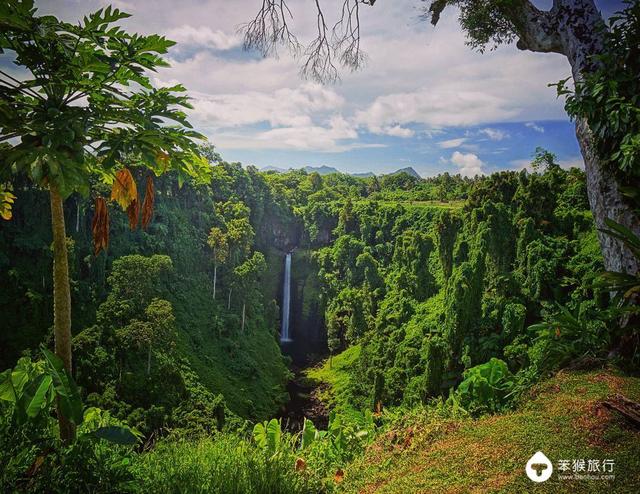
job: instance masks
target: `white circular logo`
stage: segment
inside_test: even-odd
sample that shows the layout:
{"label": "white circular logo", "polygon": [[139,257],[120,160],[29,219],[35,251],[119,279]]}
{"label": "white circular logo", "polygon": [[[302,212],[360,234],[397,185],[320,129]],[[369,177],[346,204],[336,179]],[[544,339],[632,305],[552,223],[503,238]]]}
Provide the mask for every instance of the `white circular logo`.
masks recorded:
{"label": "white circular logo", "polygon": [[553,472],[553,466],[550,460],[540,451],[538,451],[530,458],[526,465],[526,474],[533,482],[543,482],[549,479]]}

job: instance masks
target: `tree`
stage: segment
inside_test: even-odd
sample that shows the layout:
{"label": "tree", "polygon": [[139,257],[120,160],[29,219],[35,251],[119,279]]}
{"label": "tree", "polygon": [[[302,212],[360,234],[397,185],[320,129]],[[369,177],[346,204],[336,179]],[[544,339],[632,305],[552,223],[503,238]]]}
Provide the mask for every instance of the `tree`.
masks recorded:
{"label": "tree", "polygon": [[265,257],[261,252],[255,251],[251,257],[247,259],[233,270],[236,277],[236,282],[243,296],[242,303],[242,315],[241,330],[244,331],[246,319],[246,305],[247,297],[251,295],[254,282],[267,268]]}
{"label": "tree", "polygon": [[130,319],[139,318],[146,308],[159,293],[162,279],[173,270],[173,264],[171,258],[165,255],[153,255],[149,257],[136,254],[121,257],[115,260],[112,265],[111,272],[107,280],[111,288],[109,295],[97,311],[97,319],[99,323],[113,327],[117,327],[127,324]]}
{"label": "tree", "polygon": [[221,228],[216,227],[212,227],[208,237],[208,244],[213,251],[214,272],[213,289],[213,298],[215,301],[216,295],[217,269],[218,264],[223,264],[227,259],[229,255],[229,246],[227,237]]}
{"label": "tree", "polygon": [[407,230],[397,238],[393,256],[393,260],[397,267],[398,283],[399,288],[405,290],[418,300],[425,300],[433,294],[435,286],[434,280],[432,275],[429,271],[429,257],[434,248],[434,243],[430,237],[418,231],[412,230]]}
{"label": "tree", "polygon": [[[155,89],[146,73],[168,65],[162,57],[174,43],[156,35],[143,36],[127,33],[115,24],[130,15],[108,7],[85,17],[77,24],[62,21],[53,16],[38,16],[32,0],[6,0],[0,7],[0,50],[10,54],[21,71],[20,80],[0,70],[0,140],[9,143],[0,149],[0,184],[9,181],[13,173],[25,174],[38,185],[49,188],[53,237],[54,318],[55,350],[70,373],[72,368],[71,341],[71,300],[63,202],[72,192],[89,193],[90,176],[98,176],[108,183],[114,182],[114,192],[121,187],[115,197],[137,222],[138,206],[134,183],[120,184],[120,178],[132,176],[124,172],[124,162],[140,165],[158,174],[171,170],[177,173],[180,182],[189,177],[199,178],[206,176],[209,166],[198,154],[194,140],[203,137],[190,129],[182,108],[190,107],[182,85]],[[104,200],[98,199],[100,248],[106,244],[108,225]],[[61,437],[67,442],[74,438],[74,426],[59,413]],[[171,120],[177,125],[166,125]]]}
{"label": "tree", "polygon": [[170,301],[154,298],[144,312],[145,317],[144,320],[134,319],[124,327],[116,331],[119,340],[126,346],[133,346],[139,349],[146,348],[147,352],[147,365],[146,372],[148,376],[151,371],[151,363],[152,347],[156,346],[165,349],[172,348],[175,344],[176,335],[175,324],[175,318]]}
{"label": "tree", "polygon": [[[226,257],[224,262],[229,261],[230,269],[238,266],[249,253],[254,239],[255,233],[250,221],[250,210],[248,206],[239,200],[230,200],[216,206],[217,213],[221,219],[223,226],[221,233],[224,237],[224,242],[226,242]],[[231,303],[232,286],[229,286],[227,309],[230,309]],[[212,240],[210,236],[209,241]]]}
{"label": "tree", "polygon": [[[571,66],[573,79],[579,91],[592,74],[602,72],[603,63],[602,56],[610,46],[606,43],[607,33],[606,25],[593,0],[554,0],[550,11],[539,10],[530,0],[429,0],[425,15],[433,25],[437,24],[444,9],[450,6],[459,7],[459,21],[468,38],[468,45],[483,52],[487,46],[515,42],[518,49],[536,52],[563,54]],[[577,136],[585,163],[589,201],[596,225],[606,269],[634,274],[639,270],[639,263],[623,243],[603,233],[606,219],[613,219],[635,233],[640,233],[640,220],[637,213],[625,197],[612,167],[605,166],[601,150],[590,128],[595,123],[606,128],[613,125],[606,119],[594,123],[584,109],[574,115]],[[350,69],[359,69],[364,58],[360,48],[359,13],[360,4],[373,6],[376,0],[343,0],[341,14],[330,37],[320,0],[316,0],[314,7],[318,15],[317,36],[304,51],[307,58],[303,65],[303,74],[322,81],[331,81],[337,78],[336,62]],[[247,24],[245,31],[245,48],[257,49],[265,55],[273,54],[278,44],[287,44],[296,51],[300,51],[300,43],[290,31],[287,21],[291,14],[285,0],[268,0],[264,2],[255,19]],[[630,60],[637,57],[637,41],[637,36],[627,36],[631,40],[627,52]],[[634,151],[621,158],[624,162]],[[636,148],[627,140],[627,147]],[[606,135],[599,127],[596,132]]]}

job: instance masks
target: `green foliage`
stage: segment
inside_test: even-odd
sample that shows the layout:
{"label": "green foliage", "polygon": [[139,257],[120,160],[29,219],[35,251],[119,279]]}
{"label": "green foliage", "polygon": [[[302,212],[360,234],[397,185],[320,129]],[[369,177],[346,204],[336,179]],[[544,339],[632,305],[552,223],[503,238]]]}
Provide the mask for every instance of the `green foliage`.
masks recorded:
{"label": "green foliage", "polygon": [[475,412],[498,412],[507,405],[508,396],[514,385],[513,377],[505,362],[497,358],[493,358],[487,362],[466,370],[463,375],[463,380],[451,395],[450,400],[455,401],[468,410]]}
{"label": "green foliage", "polygon": [[[355,397],[353,395],[355,383],[353,381],[354,376],[353,371],[356,368],[361,357],[361,346],[358,344],[349,346],[345,351],[333,356],[319,366],[306,370],[306,376],[315,382],[328,384],[327,390],[321,396],[324,402],[328,404],[331,408],[341,412],[348,408],[349,403],[352,403]],[[370,405],[368,402],[365,406]]]}
{"label": "green foliage", "polygon": [[262,423],[258,423],[254,426],[253,433],[253,438],[259,448],[263,449],[269,456],[272,456],[279,452],[281,445],[281,439],[282,435],[280,421],[274,418],[269,421],[266,421]]}
{"label": "green foliage", "polygon": [[73,423],[77,425],[83,421],[82,403],[78,388],[68,371],[64,367],[62,360],[43,346],[42,351],[46,362],[48,373],[50,377],[49,384],[52,384],[55,391],[55,396],[59,402],[60,410],[65,417]]}
{"label": "green foliage", "polygon": [[426,398],[436,396],[441,393],[443,381],[445,366],[450,348],[444,339],[438,336],[433,336],[425,341],[424,346],[424,359],[425,363],[424,384],[424,388],[422,396],[423,402]]}
{"label": "green foliage", "polygon": [[[419,403],[446,391],[458,382],[464,370],[494,358],[507,359],[515,372],[528,367],[533,336],[524,329],[542,315],[548,303],[561,302],[576,306],[585,300],[600,300],[600,292],[590,284],[589,276],[602,265],[588,205],[584,173],[577,169],[563,170],[552,153],[540,148],[533,154],[532,172],[503,172],[470,180],[446,175],[424,180],[367,182],[366,189],[337,178],[319,180],[312,195],[294,198],[294,211],[303,217],[310,245],[324,244],[315,251],[322,286],[325,323],[332,365],[341,365],[340,351],[354,344],[359,348],[359,359],[346,370],[351,379],[338,380],[329,372],[318,372],[330,382],[341,383],[337,403],[342,409]],[[413,200],[435,198],[445,189],[447,200],[468,198],[462,208]],[[294,179],[280,176],[280,184]]]}
{"label": "green foliage", "polygon": [[[135,446],[140,442],[140,433],[113,417],[108,412],[92,407],[84,408],[76,385],[57,356],[43,348],[44,361],[34,362],[24,356],[14,369],[3,372],[0,376],[0,441],[3,445],[0,457],[3,467],[0,477],[0,489],[9,492],[18,488],[30,491],[67,492],[77,489],[80,484],[84,491],[119,492],[129,477],[126,467],[128,449],[120,449],[118,445]],[[78,437],[73,443],[62,445],[58,436],[58,428],[53,414],[56,401],[62,402],[61,411],[78,426]]]}
{"label": "green foliage", "polygon": [[311,421],[305,419],[304,427],[299,436],[298,453],[310,470],[311,475],[324,482],[324,490],[331,491],[334,483],[333,474],[338,472],[357,456],[363,452],[366,447],[375,437],[377,431],[371,411],[361,412],[350,410],[340,413],[333,411],[330,416],[327,430],[318,430]]}
{"label": "green foliage", "polygon": [[512,340],[523,332],[526,318],[526,307],[518,303],[510,303],[505,306],[502,317],[502,322],[503,334],[506,339]]}
{"label": "green foliage", "polygon": [[[16,367],[0,374],[0,400],[8,405],[9,414],[17,425],[22,425],[26,422],[31,421],[50,427],[50,415],[53,406],[57,401],[60,405],[60,410],[68,420],[78,426],[85,424],[85,433],[88,424],[95,422],[94,417],[100,414],[100,410],[94,409],[83,411],[84,406],[77,385],[64,366],[62,360],[43,346],[41,350],[44,358],[44,362],[32,362],[26,357],[21,358]],[[110,424],[93,429],[89,432],[95,437],[121,444],[134,444],[138,442],[137,432],[121,425]]]}
{"label": "green foliage", "polygon": [[610,339],[610,333],[611,315],[595,306],[591,301],[583,301],[574,312],[563,306],[559,306],[550,314],[546,316],[544,322],[530,326],[528,330],[536,335],[535,343],[529,351],[532,364],[541,370],[555,370],[575,359],[589,357],[603,357],[607,350]]}

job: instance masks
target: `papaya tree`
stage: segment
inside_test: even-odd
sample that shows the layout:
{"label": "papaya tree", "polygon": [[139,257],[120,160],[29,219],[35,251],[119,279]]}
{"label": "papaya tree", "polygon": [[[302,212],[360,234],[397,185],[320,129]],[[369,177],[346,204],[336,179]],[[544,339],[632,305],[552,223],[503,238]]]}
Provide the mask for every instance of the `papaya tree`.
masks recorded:
{"label": "papaya tree", "polygon": [[[32,0],[4,0],[0,6],[0,51],[16,65],[13,75],[0,70],[0,144],[0,183],[8,183],[15,174],[26,175],[38,186],[49,190],[53,239],[53,271],[55,351],[69,373],[72,368],[71,341],[71,299],[63,201],[73,193],[89,194],[91,177],[97,177],[109,183],[114,182],[113,198],[127,209],[133,227],[139,210],[135,185],[130,172],[123,166],[134,164],[148,169],[157,175],[170,170],[176,172],[181,182],[190,177],[205,178],[210,165],[198,155],[196,140],[203,137],[189,127],[184,110],[190,106],[182,86],[153,88],[148,72],[168,65],[163,56],[174,43],[158,35],[129,34],[115,23],[130,16],[112,7],[98,10],[76,23],[66,22],[50,15],[39,16]],[[94,237],[97,252],[108,243],[108,216],[104,199],[98,198],[94,220]],[[61,438],[67,442],[74,438],[74,425],[59,412]],[[150,219],[152,183],[149,178],[143,222]]]}

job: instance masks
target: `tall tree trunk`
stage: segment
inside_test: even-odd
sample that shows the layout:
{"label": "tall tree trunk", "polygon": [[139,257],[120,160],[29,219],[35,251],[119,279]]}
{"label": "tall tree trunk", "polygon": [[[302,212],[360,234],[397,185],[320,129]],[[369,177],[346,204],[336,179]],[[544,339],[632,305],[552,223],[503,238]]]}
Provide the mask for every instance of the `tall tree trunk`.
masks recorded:
{"label": "tall tree trunk", "polygon": [[215,300],[216,296],[216,291],[217,273],[217,263],[214,263],[214,271],[213,290],[213,300]]}
{"label": "tall tree trunk", "polygon": [[[624,199],[613,171],[602,162],[596,151],[593,137],[586,119],[581,118],[576,120],[576,133],[585,164],[588,197],[593,215],[604,260],[605,270],[623,272],[634,274],[638,272],[639,262],[620,241],[602,232],[601,229],[606,228],[605,220],[610,219],[623,225],[640,235],[640,222],[638,217]],[[570,63],[574,81],[579,82],[590,72],[597,68],[597,62],[594,57],[602,52],[604,45],[603,31],[604,25],[601,15],[593,0],[556,0],[558,24],[558,32],[564,52]]]}
{"label": "tall tree trunk", "polygon": [[230,287],[228,294],[228,301],[227,310],[230,310],[231,302],[231,298],[232,290]]}
{"label": "tall tree trunk", "polygon": [[147,364],[147,376],[151,375],[150,374],[151,366],[151,345],[150,343],[148,347]]}
{"label": "tall tree trunk", "polygon": [[241,329],[243,333],[244,332],[245,326],[245,322],[246,306],[246,302],[243,302],[242,315],[242,325]]}
{"label": "tall tree trunk", "polygon": [[602,165],[593,148],[593,140],[587,122],[583,119],[576,121],[576,133],[585,162],[585,169],[587,180],[587,192],[596,227],[606,270],[634,274],[640,270],[639,262],[627,248],[618,240],[602,232],[601,229],[608,229],[605,223],[605,219],[610,219],[625,226],[640,236],[640,222],[630,206],[625,202],[619,189],[619,185],[613,173]]}
{"label": "tall tree trunk", "polygon": [[[50,185],[50,196],[52,223],[54,260],[53,267],[54,311],[54,322],[55,354],[61,358],[67,371],[71,374],[72,370],[71,331],[71,302],[68,257],[66,242],[65,224],[62,198],[54,185]],[[61,410],[58,403],[58,417],[61,439],[66,442],[71,442],[75,437],[75,426],[62,415]]]}
{"label": "tall tree trunk", "polygon": [[[553,52],[565,55],[570,64],[574,81],[579,82],[588,74],[598,68],[598,61],[594,57],[602,52],[604,45],[604,21],[593,0],[554,0],[552,9],[548,12],[539,10],[528,0],[520,0],[514,4],[515,9],[509,13],[520,36],[517,46],[521,49],[539,52]],[[613,172],[604,165],[596,152],[593,137],[587,122],[580,118],[576,122],[576,134],[584,160],[589,202],[593,215],[604,260],[605,269],[633,274],[639,271],[639,262],[621,242],[601,232],[600,229],[605,228],[605,219],[612,219],[640,235],[640,218],[624,200]]]}

